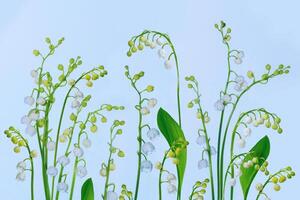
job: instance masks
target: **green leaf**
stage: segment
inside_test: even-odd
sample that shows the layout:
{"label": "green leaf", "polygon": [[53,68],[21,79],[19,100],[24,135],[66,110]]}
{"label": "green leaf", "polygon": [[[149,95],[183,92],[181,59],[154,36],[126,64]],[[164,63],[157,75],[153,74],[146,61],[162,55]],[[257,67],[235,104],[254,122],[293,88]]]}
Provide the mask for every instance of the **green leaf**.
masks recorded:
{"label": "green leaf", "polygon": [[94,193],[93,182],[91,178],[90,178],[86,180],[82,186],[81,191],[81,200],[94,200]]}
{"label": "green leaf", "polygon": [[[185,138],[184,134],[182,130],[176,121],[171,117],[169,113],[164,110],[164,109],[160,108],[157,115],[157,123],[160,130],[164,136],[168,143],[170,147],[179,139],[181,139],[185,140]],[[185,147],[179,154],[177,157],[179,160],[179,164],[177,165],[178,185],[178,191],[181,191],[182,184],[183,182],[184,174],[186,166],[187,154],[187,150]]]}
{"label": "green leaf", "polygon": [[[258,163],[260,167],[268,157],[270,152],[270,142],[268,136],[266,136],[257,142],[257,144],[249,151],[253,153],[247,155],[244,159],[243,162],[248,162],[246,161],[250,160],[255,157],[259,158],[259,159]],[[244,196],[244,199],[246,200],[247,198],[250,187],[258,171],[253,167],[245,169],[242,165],[241,167],[241,170],[242,174],[240,177],[240,182]]]}

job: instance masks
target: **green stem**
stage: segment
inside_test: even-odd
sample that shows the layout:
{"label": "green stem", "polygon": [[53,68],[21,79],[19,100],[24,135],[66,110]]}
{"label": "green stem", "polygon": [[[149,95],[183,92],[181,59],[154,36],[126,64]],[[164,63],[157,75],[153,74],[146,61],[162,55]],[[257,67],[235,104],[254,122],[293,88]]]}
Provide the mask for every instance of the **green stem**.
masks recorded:
{"label": "green stem", "polygon": [[166,154],[165,154],[163,159],[162,161],[161,168],[159,174],[159,200],[162,200],[162,186],[161,188],[162,180],[162,174],[164,170],[164,165],[167,158],[167,154],[169,152],[166,152]]}
{"label": "green stem", "polygon": [[[106,177],[104,190],[104,194],[103,197],[104,195],[104,200],[108,199],[107,198],[107,192],[109,191],[107,191],[109,184],[110,169],[110,165],[112,154],[112,152],[110,151],[108,160],[106,170]],[[110,143],[110,147],[112,147],[112,146]]]}

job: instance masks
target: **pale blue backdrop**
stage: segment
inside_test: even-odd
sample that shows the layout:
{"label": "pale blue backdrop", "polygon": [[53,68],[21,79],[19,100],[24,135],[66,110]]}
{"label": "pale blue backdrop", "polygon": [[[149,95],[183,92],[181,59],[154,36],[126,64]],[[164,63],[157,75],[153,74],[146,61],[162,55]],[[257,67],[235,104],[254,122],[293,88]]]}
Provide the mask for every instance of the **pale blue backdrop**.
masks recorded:
{"label": "pale blue backdrop", "polygon": [[[126,57],[128,39],[146,28],[167,32],[171,37],[178,52],[182,75],[194,74],[200,79],[204,104],[213,119],[209,126],[212,141],[215,141],[219,113],[213,109],[213,103],[217,99],[219,90],[223,88],[226,70],[225,49],[213,25],[221,19],[225,20],[233,29],[232,38],[233,47],[244,50],[246,55],[244,62],[241,66],[234,66],[239,73],[244,73],[249,69],[262,73],[266,63],[276,65],[282,63],[293,66],[290,75],[273,80],[267,85],[252,90],[241,103],[238,112],[255,107],[265,107],[279,114],[283,118],[284,135],[279,135],[269,130],[261,129],[256,130],[246,146],[249,147],[264,134],[269,134],[272,142],[272,151],[270,157],[270,171],[275,170],[291,164],[299,173],[299,114],[300,58],[299,19],[299,2],[295,0],[277,1],[272,0],[218,1],[191,0],[183,1],[176,0],[152,1],[85,1],[73,0],[57,1],[12,0],[1,2],[0,11],[0,84],[1,98],[0,126],[1,132],[12,123],[21,128],[20,118],[28,109],[23,103],[23,98],[30,93],[33,83],[29,75],[30,70],[38,65],[39,60],[32,55],[32,48],[45,49],[44,37],[48,36],[54,39],[64,36],[67,40],[46,66],[55,69],[56,64],[66,62],[70,56],[82,55],[85,68],[98,64],[103,64],[108,68],[110,76],[100,81],[89,93],[94,95],[91,109],[104,102],[126,105],[127,111],[120,114],[110,115],[110,119],[117,117],[127,120],[127,125],[123,136],[118,139],[118,144],[127,152],[127,158],[117,161],[117,172],[111,178],[119,185],[125,182],[130,188],[134,188],[136,163],[135,145],[136,131],[136,113],[133,107],[136,103],[137,97],[124,77],[123,65],[129,64],[133,70],[143,69],[146,73],[144,84],[152,83],[158,88],[153,94],[159,101],[159,105],[169,110],[172,114],[176,115],[175,87],[175,70],[167,71],[155,52],[148,50],[131,58]],[[15,181],[16,170],[15,165],[23,156],[13,154],[11,143],[2,135],[0,139],[0,199],[22,200],[29,199],[29,179],[24,183]],[[185,200],[194,182],[207,176],[207,171],[199,171],[196,164],[199,159],[199,147],[195,144],[197,123],[192,112],[184,108],[183,113],[184,130],[191,143],[189,152],[186,176],[183,194]],[[86,152],[89,175],[94,178],[96,194],[99,200],[103,189],[103,179],[99,175],[100,162],[106,160],[107,126],[104,126],[98,134],[93,137],[93,147]],[[142,175],[140,200],[157,200],[157,170],[151,173]],[[298,199],[300,180],[298,175],[296,178],[282,185],[282,191],[277,193],[270,190],[270,199]],[[154,162],[161,159],[161,153],[168,147],[161,137],[156,143],[157,151],[150,159]],[[182,102],[184,106],[192,96],[182,83]],[[43,200],[41,183],[36,182],[36,197]],[[155,127],[155,109],[147,120]],[[77,184],[75,199],[79,199],[80,188]],[[170,195],[165,193],[165,199],[175,199],[175,195]],[[67,199],[67,194],[63,194],[61,199]],[[55,125],[56,114],[51,122]],[[243,198],[240,194],[237,200]],[[170,170],[174,170],[171,165]]]}

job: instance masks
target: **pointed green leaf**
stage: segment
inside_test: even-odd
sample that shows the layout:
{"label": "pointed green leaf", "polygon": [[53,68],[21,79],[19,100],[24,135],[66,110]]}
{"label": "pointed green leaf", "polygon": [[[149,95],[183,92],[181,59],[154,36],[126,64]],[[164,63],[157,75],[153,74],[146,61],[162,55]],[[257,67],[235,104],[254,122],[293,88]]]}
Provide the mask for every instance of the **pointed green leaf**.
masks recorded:
{"label": "pointed green leaf", "polygon": [[93,182],[91,178],[90,178],[86,180],[82,186],[81,191],[81,200],[94,200],[94,193]]}
{"label": "pointed green leaf", "polygon": [[[266,136],[257,142],[257,144],[249,151],[253,153],[247,155],[244,159],[243,162],[248,162],[246,161],[250,160],[255,157],[259,158],[258,164],[261,166],[268,157],[270,152],[270,142],[268,136]],[[241,170],[242,174],[240,177],[240,182],[244,196],[244,199],[246,200],[247,198],[250,187],[258,171],[253,167],[245,169],[242,165],[241,167]]]}
{"label": "pointed green leaf", "polygon": [[[182,130],[176,121],[171,117],[169,113],[164,110],[164,109],[160,108],[157,115],[157,123],[160,130],[164,136],[168,143],[170,147],[179,139],[181,139],[185,140],[185,138],[184,134]],[[177,165],[178,185],[180,189],[179,191],[181,191],[182,184],[183,182],[184,174],[186,166],[187,154],[187,150],[188,149],[184,148],[177,157],[179,160],[179,164]]]}

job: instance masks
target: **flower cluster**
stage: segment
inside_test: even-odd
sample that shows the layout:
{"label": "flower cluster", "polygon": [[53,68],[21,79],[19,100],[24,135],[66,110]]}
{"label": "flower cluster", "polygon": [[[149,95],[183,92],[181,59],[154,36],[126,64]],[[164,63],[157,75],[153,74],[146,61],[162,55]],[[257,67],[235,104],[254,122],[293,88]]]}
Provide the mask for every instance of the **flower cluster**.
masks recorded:
{"label": "flower cluster", "polygon": [[[173,63],[171,58],[172,56],[176,56],[175,53],[173,45],[170,40],[168,35],[159,32],[146,30],[145,31],[140,34],[140,35],[132,37],[132,39],[128,41],[129,51],[128,49],[127,55],[128,57],[132,56],[132,54],[137,52],[139,49],[140,51],[144,50],[144,46],[148,47],[152,49],[156,49],[156,47],[159,47],[157,53],[159,57],[160,58],[164,60],[164,65],[166,69],[170,69],[173,67]],[[169,45],[170,49],[170,53],[166,50]]]}
{"label": "flower cluster", "polygon": [[121,195],[119,196],[119,200],[125,200],[125,196],[126,197],[129,199],[127,200],[131,200],[133,196],[133,195],[132,191],[130,191],[128,190],[126,185],[124,183],[121,187],[122,191],[121,189]]}
{"label": "flower cluster", "polygon": [[197,181],[194,185],[192,189],[192,192],[189,198],[189,200],[204,200],[204,196],[206,193],[207,184],[209,183],[209,179],[205,179],[203,182],[199,181]]}
{"label": "flower cluster", "polygon": [[267,169],[265,168],[268,166],[264,165],[263,168],[260,168],[260,171],[264,172],[268,178],[264,184],[260,183],[257,183],[256,186],[256,190],[258,191],[257,200],[261,195],[265,196],[265,198],[266,200],[270,200],[269,196],[264,192],[265,187],[270,183],[274,185],[273,186],[274,191],[280,191],[281,189],[281,184],[285,182],[288,179],[290,179],[294,177],[295,176],[295,172],[293,171],[291,167],[288,167],[284,168],[273,174],[266,173]]}
{"label": "flower cluster", "polygon": [[[110,178],[110,172],[114,171],[116,168],[116,166],[113,158],[113,154],[116,154],[121,158],[125,157],[125,154],[123,150],[114,146],[113,143],[117,136],[123,134],[123,131],[121,127],[125,125],[125,121],[121,120],[114,120],[114,121],[110,129],[110,133],[108,145],[109,145],[109,157],[107,163],[102,163],[100,171],[100,175],[106,178],[104,189],[103,198],[113,200],[118,199],[118,195],[115,191],[115,187],[114,183],[110,183],[109,176]],[[109,186],[113,186],[112,190],[109,190]]]}

